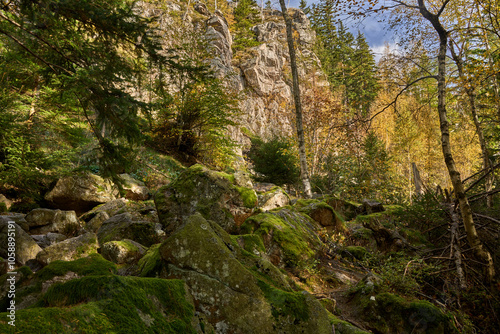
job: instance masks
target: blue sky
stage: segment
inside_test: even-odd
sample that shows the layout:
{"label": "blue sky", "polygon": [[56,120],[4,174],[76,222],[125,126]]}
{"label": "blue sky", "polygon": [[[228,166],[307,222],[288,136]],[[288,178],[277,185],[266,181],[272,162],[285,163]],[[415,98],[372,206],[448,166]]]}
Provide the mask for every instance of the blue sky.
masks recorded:
{"label": "blue sky", "polygon": [[[394,34],[389,30],[386,23],[382,22],[378,22],[381,17],[367,17],[361,21],[345,18],[343,22],[345,26],[350,28],[350,31],[356,35],[358,30],[364,34],[372,50],[375,54],[377,61],[384,49],[385,43],[389,43],[391,49],[396,49],[394,38],[393,39]],[[300,0],[290,0],[290,6],[298,8]],[[306,0],[309,5],[318,2],[317,0]],[[273,3],[276,2],[276,8],[279,8],[278,0],[274,0]]]}

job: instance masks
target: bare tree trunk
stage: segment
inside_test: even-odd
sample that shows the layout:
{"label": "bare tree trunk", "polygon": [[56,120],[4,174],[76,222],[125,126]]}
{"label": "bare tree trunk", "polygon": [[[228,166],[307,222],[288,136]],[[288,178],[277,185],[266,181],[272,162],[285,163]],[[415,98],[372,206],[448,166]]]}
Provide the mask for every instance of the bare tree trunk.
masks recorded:
{"label": "bare tree trunk", "polygon": [[446,70],[446,53],[447,49],[448,33],[444,28],[439,20],[440,15],[449,1],[446,0],[437,14],[430,13],[424,4],[424,0],[418,0],[418,4],[419,10],[423,17],[430,22],[438,34],[440,42],[438,57],[438,73],[437,77],[438,83],[438,110],[440,121],[442,148],[444,158],[453,187],[455,195],[459,202],[462,217],[467,236],[468,241],[475,254],[486,266],[486,273],[487,277],[490,282],[494,281],[495,271],[492,256],[484,247],[477,233],[474,222],[471,208],[466,196],[463,184],[461,180],[460,174],[456,167],[451,148],[449,128],[449,124],[447,118],[446,102],[445,98],[446,94],[446,84],[445,80]]}
{"label": "bare tree trunk", "polygon": [[423,183],[420,176],[420,173],[415,163],[412,163],[413,179],[414,180],[415,192],[417,196],[421,196],[424,192],[423,185]]}
{"label": "bare tree trunk", "polygon": [[311,187],[309,179],[307,162],[306,157],[304,134],[302,116],[302,107],[300,97],[300,91],[297,66],[296,61],[296,57],[292,32],[292,23],[287,11],[284,0],[279,0],[281,6],[283,18],[284,18],[286,26],[287,39],[289,51],[292,76],[292,91],[295,105],[297,134],[299,146],[299,153],[301,172],[301,179],[304,186],[304,190],[306,197],[311,198],[312,194]]}
{"label": "bare tree trunk", "polygon": [[[485,173],[491,171],[492,166],[489,157],[489,152],[482,128],[477,113],[476,96],[474,87],[467,79],[463,70],[463,61],[456,53],[452,42],[450,41],[449,45],[453,60],[457,66],[458,72],[461,79],[465,84],[465,91],[469,99],[470,111],[476,129],[481,149],[483,161],[483,168]],[[494,178],[494,173],[489,173],[485,181],[485,191],[488,192],[492,190]],[[491,194],[486,197],[487,201],[487,207],[492,207],[492,196]]]}

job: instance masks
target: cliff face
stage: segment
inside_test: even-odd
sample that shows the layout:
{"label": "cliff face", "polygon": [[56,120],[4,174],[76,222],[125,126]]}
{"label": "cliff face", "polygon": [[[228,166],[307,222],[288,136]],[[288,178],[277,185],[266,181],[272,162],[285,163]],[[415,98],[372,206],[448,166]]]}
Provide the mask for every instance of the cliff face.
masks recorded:
{"label": "cliff face", "polygon": [[[291,91],[291,75],[285,27],[281,12],[276,10],[265,10],[263,21],[252,28],[255,38],[262,44],[233,54],[232,48],[233,38],[227,21],[222,12],[211,13],[204,4],[198,3],[192,6],[182,1],[176,2],[143,2],[141,6],[144,14],[160,16],[160,29],[165,32],[165,47],[181,42],[172,31],[179,30],[180,25],[202,33],[208,42],[210,55],[213,55],[209,62],[226,84],[241,94],[240,104],[241,114],[236,121],[240,125],[230,129],[231,137],[244,146],[249,144],[249,138],[242,133],[242,128],[263,137],[268,137],[274,134],[293,135],[293,103]],[[319,60],[312,50],[316,37],[305,14],[301,10],[290,8],[289,12],[293,21],[302,93],[306,91],[309,84],[313,82],[317,86],[328,85]]]}

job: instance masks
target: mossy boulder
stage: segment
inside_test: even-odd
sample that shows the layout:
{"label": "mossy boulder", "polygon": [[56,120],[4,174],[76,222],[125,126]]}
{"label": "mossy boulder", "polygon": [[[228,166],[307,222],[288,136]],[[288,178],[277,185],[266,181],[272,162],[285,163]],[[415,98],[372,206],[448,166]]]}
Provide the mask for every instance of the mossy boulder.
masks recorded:
{"label": "mossy boulder", "polygon": [[35,258],[36,256],[42,249],[29,234],[26,233],[18,224],[11,222],[0,221],[0,256],[8,260],[9,250],[9,234],[13,233],[15,240],[15,260],[17,264],[24,265],[28,261]]}
{"label": "mossy boulder", "polygon": [[290,201],[289,195],[281,188],[277,186],[274,186],[266,191],[258,193],[258,197],[259,207],[262,211],[267,211],[289,205]]}
{"label": "mossy boulder", "polygon": [[432,334],[459,333],[454,325],[452,316],[444,313],[437,307],[427,301],[418,300],[414,301],[408,301],[401,297],[390,293],[381,293],[370,299],[366,295],[357,301],[363,306],[360,315],[363,320],[369,324],[370,328],[376,332],[393,334],[420,333]]}
{"label": "mossy boulder", "polygon": [[79,213],[85,212],[98,205],[116,199],[118,195],[118,190],[114,184],[108,180],[104,180],[100,176],[87,172],[65,177],[58,180],[54,188],[45,195],[45,199],[52,207],[67,210],[73,210]]}
{"label": "mossy boulder", "polygon": [[85,257],[91,254],[96,253],[98,248],[97,237],[96,233],[89,232],[80,236],[68,239],[65,240],[47,247],[38,253],[36,257],[38,262],[45,266],[51,262],[57,260],[70,261]]}
{"label": "mossy boulder", "polygon": [[228,232],[233,233],[237,232],[238,228],[253,211],[257,204],[257,196],[254,190],[237,184],[233,175],[212,171],[200,165],[195,165],[182,172],[177,179],[168,185],[161,188],[156,194],[154,198],[160,222],[168,236],[181,226],[186,218],[197,212],[201,213],[205,218],[215,221]]}
{"label": "mossy boulder", "polygon": [[144,277],[159,277],[161,271],[164,267],[162,258],[159,251],[161,244],[159,243],[154,245],[153,245],[148,249],[143,257],[139,260],[138,265],[138,272],[137,276]]}
{"label": "mossy boulder", "polygon": [[57,243],[65,240],[69,238],[68,237],[62,234],[58,233],[52,233],[50,232],[45,235],[33,235],[31,236],[35,241],[42,249]]}
{"label": "mossy boulder", "polygon": [[371,332],[368,332],[357,327],[346,321],[344,321],[331,314],[329,314],[329,318],[330,322],[335,329],[335,333],[342,334],[368,334]]}
{"label": "mossy boulder", "polygon": [[148,247],[160,241],[160,237],[157,232],[155,224],[148,221],[137,221],[133,215],[127,212],[128,213],[119,214],[112,217],[103,223],[97,232],[98,241],[101,246],[110,241],[119,241],[125,239],[129,239]]}
{"label": "mossy boulder", "polygon": [[240,248],[230,235],[216,223],[207,220],[199,213],[188,218],[185,224],[169,237],[160,247],[160,253],[165,267],[162,271],[162,278],[179,278],[185,281],[194,299],[196,308],[215,329],[219,333],[329,333],[330,329],[325,310],[317,300],[307,293],[292,291],[280,271],[270,263]]}
{"label": "mossy boulder", "polygon": [[[22,287],[18,291],[28,297],[35,299],[30,308],[18,309],[16,313],[16,331],[24,333],[168,333],[202,333],[201,327],[194,313],[193,303],[184,283],[179,280],[169,280],[152,278],[122,277],[114,274],[115,266],[96,254],[92,257],[71,262],[55,261],[33,276],[29,285],[29,291]],[[12,328],[3,320],[0,323],[0,332],[8,333]],[[6,319],[6,313],[0,313],[1,319]],[[55,280],[64,277],[68,279]]]}
{"label": "mossy boulder", "polygon": [[357,215],[361,213],[359,208],[360,204],[353,202],[337,198],[333,196],[327,196],[323,198],[323,201],[333,208],[344,220],[350,220],[354,219]]}
{"label": "mossy boulder", "polygon": [[242,233],[249,234],[255,234],[261,238],[266,250],[266,255],[273,264],[280,266],[289,265],[294,266],[303,261],[315,256],[316,251],[321,248],[322,243],[316,232],[321,230],[321,226],[307,215],[295,211],[290,208],[283,208],[271,212],[261,213],[248,218],[241,227]]}
{"label": "mossy boulder", "polygon": [[327,231],[332,232],[343,232],[346,230],[344,221],[335,211],[332,207],[323,201],[312,199],[305,200],[301,199],[296,202],[294,206],[298,211],[306,214],[320,224],[321,226],[326,227]]}
{"label": "mossy boulder", "polygon": [[144,255],[146,251],[145,247],[138,243],[132,240],[126,239],[118,241],[111,241],[104,244],[101,248],[101,253],[104,258],[108,260],[117,264],[129,264],[133,263],[137,261]]}

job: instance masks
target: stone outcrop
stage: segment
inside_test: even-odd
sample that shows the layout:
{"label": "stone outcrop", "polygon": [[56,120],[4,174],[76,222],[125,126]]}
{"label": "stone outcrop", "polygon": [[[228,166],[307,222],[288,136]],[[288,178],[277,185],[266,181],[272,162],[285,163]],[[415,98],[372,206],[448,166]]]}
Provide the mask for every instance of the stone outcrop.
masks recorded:
{"label": "stone outcrop", "polygon": [[105,180],[99,176],[91,173],[85,173],[77,175],[64,177],[58,180],[54,188],[44,196],[45,198],[53,207],[68,210],[73,210],[79,213],[84,212],[100,204],[116,199],[118,195],[118,190],[114,184],[108,180]]}
{"label": "stone outcrop", "polygon": [[287,193],[281,188],[277,186],[274,186],[266,191],[258,193],[258,197],[259,207],[262,211],[267,211],[288,205],[290,203],[290,199]]}

